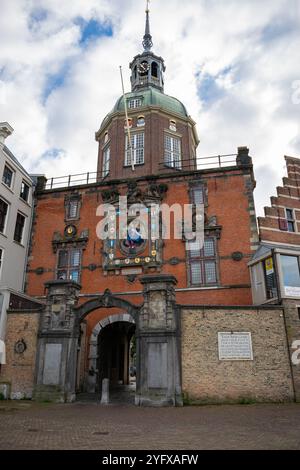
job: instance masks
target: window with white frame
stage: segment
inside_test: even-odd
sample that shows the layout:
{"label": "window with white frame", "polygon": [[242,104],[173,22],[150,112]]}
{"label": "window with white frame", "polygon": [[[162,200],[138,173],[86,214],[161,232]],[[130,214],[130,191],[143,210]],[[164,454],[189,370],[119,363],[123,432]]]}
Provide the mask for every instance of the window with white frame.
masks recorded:
{"label": "window with white frame", "polygon": [[102,171],[102,176],[103,178],[107,176],[109,174],[110,166],[110,146],[108,145],[103,151]]}
{"label": "window with white frame", "polygon": [[128,108],[130,109],[134,109],[142,106],[142,99],[140,98],[133,98],[135,99],[130,99],[128,102]]}
{"label": "window with white frame", "polygon": [[0,233],[4,233],[5,231],[7,219],[8,211],[8,204],[2,199],[0,199]]}
{"label": "window with white frame", "polygon": [[200,241],[198,240],[187,242],[187,249],[189,268],[189,272],[190,284],[199,286],[204,285],[217,285],[217,264],[216,243],[215,238],[211,237],[205,238],[203,247],[200,247]]}
{"label": "window with white frame", "polygon": [[280,257],[283,280],[286,294],[293,294],[296,288],[297,290],[297,296],[300,288],[300,274],[299,257],[295,256],[285,255],[281,254]]}
{"label": "window with white frame", "polygon": [[166,166],[174,168],[181,169],[181,142],[179,138],[166,134],[165,135],[164,161]]}
{"label": "window with white frame", "polygon": [[81,249],[71,248],[73,249],[65,249],[59,250],[58,254],[57,271],[57,279],[62,280],[71,280],[77,282],[81,281],[80,280],[81,256]]}
{"label": "window with white frame", "polygon": [[132,165],[132,156],[133,158],[134,165],[140,165],[144,163],[144,132],[140,132],[135,134],[131,134],[131,147],[130,149],[128,135],[126,135],[125,152],[125,166],[128,166]]}
{"label": "window with white frame", "polygon": [[21,243],[23,242],[24,231],[25,223],[25,216],[18,212],[16,222],[14,234],[14,241]]}
{"label": "window with white frame", "polygon": [[14,171],[7,165],[5,165],[2,178],[3,183],[10,188],[12,188],[13,183]]}
{"label": "window with white frame", "polygon": [[23,181],[22,181],[20,194],[20,198],[22,199],[26,202],[28,202],[30,188],[28,184]]}

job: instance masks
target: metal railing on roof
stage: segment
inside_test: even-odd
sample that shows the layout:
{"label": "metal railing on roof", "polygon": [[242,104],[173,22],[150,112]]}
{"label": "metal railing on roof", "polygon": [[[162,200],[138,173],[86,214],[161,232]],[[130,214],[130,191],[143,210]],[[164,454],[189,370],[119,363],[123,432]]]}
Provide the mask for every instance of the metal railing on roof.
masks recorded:
{"label": "metal railing on roof", "polygon": [[[236,160],[237,154],[229,154],[225,155],[220,155],[205,157],[196,157],[196,160],[191,158],[181,159],[179,163],[170,160],[166,160],[159,163],[159,171],[192,171],[227,167],[232,166],[236,166]],[[87,173],[83,173],[58,177],[54,177],[47,180],[44,189],[47,190],[65,188],[96,183],[105,181],[106,177],[103,177],[103,172],[89,172]]]}
{"label": "metal railing on roof", "polygon": [[46,184],[44,189],[56,189],[74,186],[90,184],[103,181],[105,179],[102,175],[102,172],[87,172],[89,173],[84,173],[64,176],[60,177],[54,177],[47,180]]}
{"label": "metal railing on roof", "polygon": [[171,157],[171,158],[166,157],[165,160],[159,163],[159,167],[161,171],[166,170],[174,169],[180,171],[207,170],[206,169],[222,168],[232,166],[236,166],[236,162],[237,154],[229,154],[225,155],[220,155],[204,157],[196,157],[196,159],[190,158],[184,159],[180,159],[180,161],[176,161],[176,158]]}

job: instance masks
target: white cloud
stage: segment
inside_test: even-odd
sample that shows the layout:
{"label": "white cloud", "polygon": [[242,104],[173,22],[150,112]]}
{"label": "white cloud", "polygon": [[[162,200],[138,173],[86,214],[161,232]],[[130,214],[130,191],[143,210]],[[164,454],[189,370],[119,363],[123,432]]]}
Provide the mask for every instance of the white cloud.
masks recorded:
{"label": "white cloud", "polygon": [[[284,154],[300,156],[300,105],[292,103],[293,83],[300,78],[299,50],[300,2],[296,0],[191,0],[156,0],[151,3],[151,25],[155,52],[163,56],[166,62],[166,92],[182,100],[197,123],[198,131],[201,141],[198,151],[200,156],[233,153],[239,145],[248,145],[253,158],[258,182],[256,199],[259,208],[267,204],[284,174]],[[2,0],[0,24],[0,74],[2,95],[5,99],[0,101],[0,120],[8,120],[16,130],[8,144],[26,167],[33,172],[45,172],[49,177],[77,172],[96,170],[97,148],[94,135],[106,113],[112,108],[121,91],[118,66],[122,63],[128,90],[129,80],[128,62],[140,51],[144,24],[144,1],[139,0],[21,0]],[[94,38],[82,46],[79,19],[86,21],[93,19],[113,26],[114,36]],[[204,77],[219,90],[207,100],[204,92],[199,97],[199,87],[204,86]]]}

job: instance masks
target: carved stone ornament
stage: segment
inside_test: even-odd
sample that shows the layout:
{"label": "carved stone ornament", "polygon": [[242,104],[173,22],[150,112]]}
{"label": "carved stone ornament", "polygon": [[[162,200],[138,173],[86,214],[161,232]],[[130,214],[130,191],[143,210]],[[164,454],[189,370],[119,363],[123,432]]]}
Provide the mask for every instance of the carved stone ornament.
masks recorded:
{"label": "carved stone ornament", "polygon": [[[55,254],[58,249],[64,248],[71,244],[75,247],[85,249],[89,238],[89,229],[84,229],[78,236],[76,227],[70,225],[65,228],[64,235],[59,232],[54,232],[52,242],[53,250]],[[74,227],[76,230],[72,230],[73,235],[72,236],[70,227]],[[66,229],[70,229],[70,233],[66,234]]]}
{"label": "carved stone ornament", "polygon": [[232,259],[235,261],[241,261],[243,258],[243,253],[238,251],[234,252],[231,255]]}
{"label": "carved stone ornament", "polygon": [[24,340],[22,339],[15,343],[14,349],[15,353],[19,354],[23,354],[27,348],[27,346]]}
{"label": "carved stone ornament", "polygon": [[117,188],[115,187],[113,187],[102,191],[101,193],[103,202],[106,203],[112,204],[113,203],[118,202],[118,201],[120,194]]}

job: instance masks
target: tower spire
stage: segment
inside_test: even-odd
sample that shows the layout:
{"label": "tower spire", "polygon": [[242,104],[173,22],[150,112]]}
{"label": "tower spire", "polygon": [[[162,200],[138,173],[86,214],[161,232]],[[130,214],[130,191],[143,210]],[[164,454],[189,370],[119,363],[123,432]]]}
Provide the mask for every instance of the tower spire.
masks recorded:
{"label": "tower spire", "polygon": [[143,43],[144,51],[146,52],[150,51],[153,45],[152,37],[150,33],[150,29],[149,10],[149,6],[150,0],[146,0],[146,9],[145,14],[146,12],[146,17],[145,34],[143,38]]}

